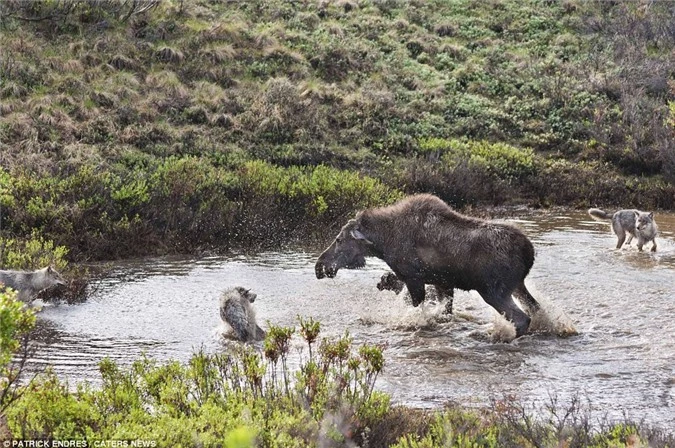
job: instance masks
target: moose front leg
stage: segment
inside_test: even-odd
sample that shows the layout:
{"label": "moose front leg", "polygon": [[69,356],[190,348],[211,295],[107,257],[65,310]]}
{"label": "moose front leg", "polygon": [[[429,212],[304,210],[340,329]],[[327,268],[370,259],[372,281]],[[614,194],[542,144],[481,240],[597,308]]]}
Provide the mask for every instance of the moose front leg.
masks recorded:
{"label": "moose front leg", "polygon": [[405,283],[412,300],[412,304],[416,307],[424,301],[425,297],[425,283],[419,280],[409,280],[405,282]]}

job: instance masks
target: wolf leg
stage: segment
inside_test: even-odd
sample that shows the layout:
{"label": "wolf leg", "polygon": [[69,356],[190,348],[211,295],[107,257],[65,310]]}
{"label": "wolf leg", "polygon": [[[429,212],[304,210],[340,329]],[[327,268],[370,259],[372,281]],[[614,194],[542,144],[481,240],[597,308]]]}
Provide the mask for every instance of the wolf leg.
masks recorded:
{"label": "wolf leg", "polygon": [[651,250],[651,252],[656,252],[657,248],[657,245],[655,239],[652,240],[653,244]]}
{"label": "wolf leg", "polygon": [[626,231],[622,226],[618,220],[614,219],[612,221],[612,228],[615,234],[617,235],[618,239],[616,248],[619,249],[622,247],[626,238]]}
{"label": "wolf leg", "polygon": [[647,240],[646,240],[640,236],[638,238],[637,247],[639,251],[641,251],[643,250],[643,246],[646,244]]}

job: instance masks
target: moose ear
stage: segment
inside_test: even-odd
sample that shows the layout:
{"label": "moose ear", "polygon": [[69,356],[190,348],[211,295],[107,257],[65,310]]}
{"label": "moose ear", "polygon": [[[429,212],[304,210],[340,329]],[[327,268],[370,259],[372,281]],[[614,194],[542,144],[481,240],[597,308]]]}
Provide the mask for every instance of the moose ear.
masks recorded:
{"label": "moose ear", "polygon": [[354,229],[350,231],[350,235],[355,239],[358,240],[362,240],[369,244],[372,244],[372,242],[367,239],[359,230],[355,229]]}

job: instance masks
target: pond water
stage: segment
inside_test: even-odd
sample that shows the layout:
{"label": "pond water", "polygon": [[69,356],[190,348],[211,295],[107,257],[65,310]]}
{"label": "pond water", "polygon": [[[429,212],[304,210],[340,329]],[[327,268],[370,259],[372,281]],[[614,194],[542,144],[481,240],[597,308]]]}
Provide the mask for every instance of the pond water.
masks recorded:
{"label": "pond water", "polygon": [[[455,292],[455,316],[444,318],[441,305],[425,304],[417,308],[405,304],[404,295],[377,291],[376,284],[387,265],[376,259],[369,259],[365,270],[341,270],[335,279],[316,280],[314,270],[317,252],[280,252],[195,259],[152,259],[121,263],[95,288],[85,303],[46,305],[39,314],[40,346],[31,364],[34,368],[49,364],[72,384],[82,380],[99,381],[97,363],[106,356],[127,365],[143,353],[153,358],[186,360],[200,347],[212,353],[227,348],[226,328],[218,316],[219,296],[223,289],[241,284],[259,295],[254,305],[260,323],[294,326],[298,315],[320,320],[324,336],[341,336],[347,329],[356,342],[385,344],[386,365],[376,387],[390,393],[396,402],[421,407],[440,406],[450,401],[479,406],[509,394],[532,404],[547,402],[552,395],[563,403],[576,396],[589,401],[594,418],[621,419],[625,416],[665,428],[675,428],[675,215],[656,214],[661,233],[658,252],[638,252],[635,245],[617,251],[608,223],[596,222],[583,212],[526,212],[524,217],[509,220],[520,226],[535,243],[536,260],[526,284],[545,309],[532,324],[541,331],[507,343],[512,328],[474,292]],[[300,361],[299,350],[294,352],[291,366]]]}

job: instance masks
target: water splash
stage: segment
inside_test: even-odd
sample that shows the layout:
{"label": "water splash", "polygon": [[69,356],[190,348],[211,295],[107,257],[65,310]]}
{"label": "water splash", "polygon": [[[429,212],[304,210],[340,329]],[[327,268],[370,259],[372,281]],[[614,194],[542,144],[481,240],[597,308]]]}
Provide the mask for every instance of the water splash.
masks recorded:
{"label": "water splash", "polygon": [[553,334],[562,337],[577,336],[578,332],[569,316],[556,304],[551,301],[551,299],[531,285],[528,285],[528,288],[537,299],[541,307],[538,311],[534,313],[530,326],[530,332],[537,333]]}
{"label": "water splash", "polygon": [[393,330],[409,331],[424,330],[432,330],[445,323],[450,321],[454,318],[444,313],[445,307],[444,303],[425,301],[416,308],[405,301],[405,290],[398,295],[388,291],[376,292],[373,298],[370,302],[370,306],[363,310],[359,319],[362,324],[367,325],[379,324]]}
{"label": "water splash", "polygon": [[493,326],[492,330],[489,333],[489,339],[493,342],[505,342],[507,343],[513,341],[516,337],[516,331],[515,327],[511,322],[507,320],[500,314],[495,311],[493,314],[494,315]]}

